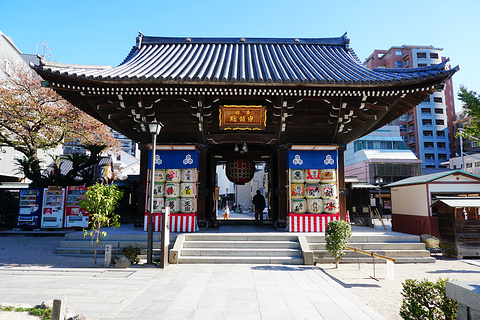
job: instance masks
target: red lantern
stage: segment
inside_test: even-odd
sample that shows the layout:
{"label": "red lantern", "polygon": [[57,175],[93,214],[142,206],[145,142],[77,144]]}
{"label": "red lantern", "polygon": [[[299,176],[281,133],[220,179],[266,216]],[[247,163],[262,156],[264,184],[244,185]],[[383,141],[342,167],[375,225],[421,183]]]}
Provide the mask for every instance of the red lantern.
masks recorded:
{"label": "red lantern", "polygon": [[255,168],[253,161],[249,160],[227,160],[226,173],[227,177],[231,182],[239,184],[243,184],[248,182],[252,179],[254,174]]}

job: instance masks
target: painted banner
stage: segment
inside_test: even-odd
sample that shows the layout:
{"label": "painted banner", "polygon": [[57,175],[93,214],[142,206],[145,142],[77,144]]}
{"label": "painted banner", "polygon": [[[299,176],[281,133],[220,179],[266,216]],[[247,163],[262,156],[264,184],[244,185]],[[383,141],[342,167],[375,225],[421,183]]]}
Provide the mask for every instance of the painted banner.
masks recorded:
{"label": "painted banner", "polygon": [[288,164],[288,169],[337,169],[337,165],[338,159],[337,150],[330,150],[326,151],[324,150],[314,151],[292,150],[287,150]]}
{"label": "painted banner", "polygon": [[[196,214],[170,214],[170,227],[169,232],[194,232],[198,231]],[[157,232],[161,231],[161,221],[162,213],[153,213],[153,231]],[[148,221],[149,217],[147,213],[144,217],[144,231],[148,231],[147,230]]]}
{"label": "painted banner", "polygon": [[327,226],[330,221],[340,220],[340,214],[299,214],[289,213],[287,217],[288,228],[288,232],[325,232]]}
{"label": "painted banner", "polygon": [[[155,157],[155,169],[170,169],[174,168],[179,169],[198,168],[199,164],[199,150],[156,150]],[[150,170],[151,164],[151,156],[152,152],[150,149],[149,154],[148,167]]]}

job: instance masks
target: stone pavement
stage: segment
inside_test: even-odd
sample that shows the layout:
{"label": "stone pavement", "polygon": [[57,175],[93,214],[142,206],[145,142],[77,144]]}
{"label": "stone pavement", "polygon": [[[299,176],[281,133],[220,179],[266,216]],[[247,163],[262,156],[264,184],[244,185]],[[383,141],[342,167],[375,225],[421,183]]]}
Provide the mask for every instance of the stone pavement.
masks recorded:
{"label": "stone pavement", "polygon": [[52,252],[58,245],[61,237],[32,237],[10,236],[0,238],[0,302],[13,304],[24,303],[34,306],[44,301],[65,297],[67,306],[77,313],[85,314],[88,320],[103,319],[210,319],[335,319],[385,319],[368,307],[319,268],[306,266],[256,265],[170,265],[165,269],[137,266],[127,269],[106,269],[93,266],[93,259],[57,256]]}

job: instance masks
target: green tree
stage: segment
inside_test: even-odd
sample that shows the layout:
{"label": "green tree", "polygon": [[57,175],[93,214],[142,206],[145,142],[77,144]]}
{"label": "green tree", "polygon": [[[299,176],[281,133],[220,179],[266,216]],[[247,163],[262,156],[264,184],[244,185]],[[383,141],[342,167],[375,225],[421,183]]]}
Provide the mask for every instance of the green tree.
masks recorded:
{"label": "green tree", "polygon": [[[81,185],[90,186],[99,180],[94,177],[94,169],[96,164],[98,164],[101,158],[101,152],[108,146],[104,145],[89,144],[81,146],[86,149],[86,153],[78,153],[59,156],[51,156],[52,161],[46,170],[42,170],[40,166],[40,160],[36,159],[32,157],[28,158],[22,158],[15,160],[19,168],[18,171],[23,174],[33,182],[29,185],[32,187],[44,188],[52,185],[66,187],[66,186]],[[67,161],[70,165],[64,166],[69,168],[69,172],[61,169]]]}
{"label": "green tree", "polygon": [[327,226],[325,233],[326,246],[326,250],[332,253],[332,254],[335,259],[336,268],[338,268],[339,261],[343,258],[344,252],[347,246],[348,240],[351,236],[351,227],[346,221],[342,220],[338,220],[334,221],[330,221]]}
{"label": "green tree", "polygon": [[119,215],[115,213],[115,210],[118,206],[123,194],[115,185],[105,185],[97,183],[88,188],[84,198],[80,203],[80,206],[90,212],[90,221],[91,227],[90,231],[84,230],[84,236],[90,236],[92,239],[92,245],[94,248],[94,263],[97,264],[97,249],[103,239],[106,235],[106,232],[101,230],[102,228],[111,226],[115,228],[120,226]]}
{"label": "green tree", "polygon": [[466,87],[460,85],[460,91],[458,94],[459,99],[463,102],[463,106],[465,113],[472,117],[471,124],[465,127],[464,128],[463,132],[468,136],[480,138],[480,95],[473,91],[469,91]]}
{"label": "green tree", "polygon": [[0,80],[0,146],[10,147],[22,153],[25,157],[19,165],[26,177],[33,181],[41,178],[41,167],[37,154],[39,150],[47,150],[56,147],[64,142],[76,140],[84,144],[107,145],[113,148],[118,147],[118,142],[113,136],[107,126],[70,104],[51,89],[42,87],[40,77],[31,71],[19,68],[4,80]]}

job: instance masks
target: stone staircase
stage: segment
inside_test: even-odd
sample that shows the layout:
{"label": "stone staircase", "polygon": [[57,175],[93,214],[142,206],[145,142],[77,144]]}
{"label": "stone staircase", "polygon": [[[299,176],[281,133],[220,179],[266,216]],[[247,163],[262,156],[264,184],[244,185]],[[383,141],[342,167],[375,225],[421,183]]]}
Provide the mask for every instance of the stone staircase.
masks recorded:
{"label": "stone staircase", "polygon": [[[105,255],[105,245],[112,245],[112,256],[116,255],[120,255],[123,248],[128,246],[137,247],[141,249],[140,259],[146,260],[147,248],[147,233],[142,234],[107,234],[101,242],[97,249],[97,255]],[[93,255],[94,251],[90,236],[84,237],[82,232],[76,233],[67,233],[55,251],[56,254],[63,255],[79,256],[88,255]],[[154,233],[153,244],[153,259],[160,258],[160,235]],[[177,236],[172,234],[170,237],[170,247],[173,247],[173,245]]]}
{"label": "stone staircase", "polygon": [[[430,256],[430,252],[425,248],[425,244],[420,242],[419,236],[411,235],[354,235],[349,240],[348,246],[396,259],[396,263],[435,263],[435,258]],[[325,237],[322,235],[305,235],[309,248],[313,253],[313,258],[318,263],[334,263],[334,258],[325,250]],[[361,263],[373,263],[372,257],[349,250],[346,250],[343,259],[340,263],[357,263],[358,260]],[[375,263],[386,263],[386,260],[375,258]]]}
{"label": "stone staircase", "polygon": [[225,234],[204,233],[202,234],[187,234],[179,235],[173,248],[170,252],[170,263],[197,263],[218,264],[222,263],[227,264],[304,264],[300,244],[296,235],[280,233],[247,233]]}
{"label": "stone staircase", "polygon": [[[170,248],[169,257],[170,263],[249,264],[313,264],[314,259],[317,263],[333,263],[334,259],[325,249],[324,234],[266,232],[268,233],[196,233],[170,234]],[[421,243],[418,236],[411,235],[373,234],[367,233],[353,234],[350,239],[349,246],[397,259],[395,263],[431,263],[436,261],[425,248],[425,244]],[[146,260],[147,232],[138,234],[107,234],[97,250],[97,255],[103,255],[105,245],[112,244],[112,255],[120,255],[122,248],[130,246],[141,248],[140,259]],[[93,255],[94,250],[89,237],[84,238],[81,232],[67,233],[55,252],[62,255]],[[356,252],[346,250],[342,263],[373,263],[372,257],[358,253],[358,261]],[[154,261],[160,257],[160,236],[155,233],[153,248]],[[384,263],[385,260],[375,258],[375,263]]]}

